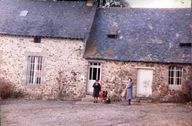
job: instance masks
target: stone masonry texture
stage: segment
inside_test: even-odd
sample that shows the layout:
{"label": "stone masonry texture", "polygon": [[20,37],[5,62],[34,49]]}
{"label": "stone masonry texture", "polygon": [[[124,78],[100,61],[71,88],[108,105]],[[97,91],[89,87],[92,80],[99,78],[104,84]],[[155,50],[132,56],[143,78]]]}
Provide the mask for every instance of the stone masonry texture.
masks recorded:
{"label": "stone masonry texture", "polygon": [[[128,62],[107,61],[103,63],[103,67],[102,72],[103,70],[102,77],[102,87],[106,88],[109,92],[110,95],[112,99],[116,100],[120,100],[121,98],[120,94],[126,86],[127,82],[128,82],[128,78],[132,78],[134,86],[133,87],[133,93],[135,97],[136,95],[136,90],[137,76],[137,72],[139,68],[152,69],[153,71],[152,92],[152,98],[159,100],[163,100],[168,101],[173,100],[174,95],[176,95],[180,92],[181,94],[186,95],[192,90],[188,91],[189,85],[191,88],[192,84],[192,77],[191,77],[189,72],[192,70],[192,66],[190,65],[170,64],[158,64],[156,63]],[[168,83],[168,70],[169,66],[181,66],[183,69],[182,85],[181,90],[169,90]],[[164,99],[168,96],[171,96],[166,99]],[[182,100],[178,97],[178,99],[175,100]]]}
{"label": "stone masonry texture", "polygon": [[[34,43],[33,37],[22,37],[6,36],[0,35],[0,77],[12,83],[14,87],[15,91],[22,92],[25,97],[33,99],[53,99],[60,98],[66,100],[71,100],[80,99],[86,96],[87,79],[88,69],[88,60],[83,58],[84,48],[84,42],[80,40],[53,39],[49,38],[42,38],[40,43]],[[152,69],[153,71],[152,94],[152,98],[159,100],[165,101],[176,100],[182,100],[183,96],[190,94],[192,91],[192,78],[190,73],[192,69],[192,66],[188,64],[165,64],[155,63],[133,62],[107,61],[97,61],[102,63],[101,80],[102,89],[106,89],[109,93],[112,100],[121,100],[121,93],[126,86],[128,78],[132,78],[134,84],[133,89],[133,93],[136,97],[136,92],[137,70],[140,68]],[[27,57],[31,55],[38,56],[43,56],[42,83],[39,85],[32,85],[26,84],[27,62]],[[183,68],[182,87],[180,91],[169,90],[168,83],[168,69],[170,65],[176,66],[180,66]],[[176,96],[179,99],[175,99]]]}
{"label": "stone masonry texture", "polygon": [[[86,94],[85,72],[86,60],[82,58],[84,45],[83,41],[77,40],[51,39],[46,38],[42,38],[40,43],[34,43],[33,38],[31,37],[20,37],[0,36],[0,50],[1,54],[0,65],[0,77],[9,81],[14,85],[15,90],[22,92],[26,96],[30,98],[55,98],[60,97],[68,99],[78,99]],[[43,82],[39,85],[35,85],[31,86],[26,84],[27,60],[28,55],[38,55],[43,56],[44,60],[43,61]]]}

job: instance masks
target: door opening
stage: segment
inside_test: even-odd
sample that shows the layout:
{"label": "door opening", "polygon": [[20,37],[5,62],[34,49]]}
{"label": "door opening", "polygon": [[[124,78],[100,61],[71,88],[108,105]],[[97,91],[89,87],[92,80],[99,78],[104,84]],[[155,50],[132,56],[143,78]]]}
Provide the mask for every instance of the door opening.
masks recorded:
{"label": "door opening", "polygon": [[152,84],[153,74],[153,70],[147,69],[138,69],[137,78],[137,91],[136,96],[139,97],[148,97],[152,95]]}
{"label": "door opening", "polygon": [[90,96],[93,92],[93,87],[92,87],[95,81],[98,80],[100,81],[101,75],[101,63],[95,62],[89,62],[88,73],[88,79],[87,90],[87,94],[90,94]]}

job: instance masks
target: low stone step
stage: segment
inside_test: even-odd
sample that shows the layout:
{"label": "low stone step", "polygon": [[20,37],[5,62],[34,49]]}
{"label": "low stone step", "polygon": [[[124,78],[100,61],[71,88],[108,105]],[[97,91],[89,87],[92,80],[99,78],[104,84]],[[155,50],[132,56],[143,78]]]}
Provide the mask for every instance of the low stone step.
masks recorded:
{"label": "low stone step", "polygon": [[80,101],[87,102],[93,102],[94,100],[92,96],[90,95],[86,95],[86,97],[82,98],[82,100]]}
{"label": "low stone step", "polygon": [[146,98],[136,98],[132,99],[132,102],[141,103],[151,103],[152,101],[152,99]]}

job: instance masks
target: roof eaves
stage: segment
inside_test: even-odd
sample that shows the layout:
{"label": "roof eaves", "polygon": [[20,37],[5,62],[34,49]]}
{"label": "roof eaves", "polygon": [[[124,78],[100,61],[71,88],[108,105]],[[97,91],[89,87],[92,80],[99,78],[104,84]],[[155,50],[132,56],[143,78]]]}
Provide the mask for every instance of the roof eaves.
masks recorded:
{"label": "roof eaves", "polygon": [[84,57],[85,59],[90,60],[96,60],[109,61],[125,62],[135,62],[139,63],[137,62],[150,63],[163,64],[179,64],[192,65],[192,61],[191,63],[189,62],[165,62],[151,61],[144,61],[130,60],[124,60],[112,59],[98,58],[88,58]]}
{"label": "roof eaves", "polygon": [[[49,38],[62,39],[75,40],[79,40],[84,41],[85,38],[81,37],[70,37],[56,36],[41,36],[39,37],[45,38]],[[12,34],[4,33],[0,33],[0,35],[8,36],[21,37],[36,37],[36,35],[24,35]]]}

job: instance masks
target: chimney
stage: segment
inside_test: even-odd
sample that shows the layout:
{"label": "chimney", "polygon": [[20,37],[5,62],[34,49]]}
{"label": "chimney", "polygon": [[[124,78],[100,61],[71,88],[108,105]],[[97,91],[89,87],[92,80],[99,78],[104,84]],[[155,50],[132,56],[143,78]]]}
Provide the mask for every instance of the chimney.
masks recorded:
{"label": "chimney", "polygon": [[86,0],[86,5],[89,6],[93,6],[93,0]]}

